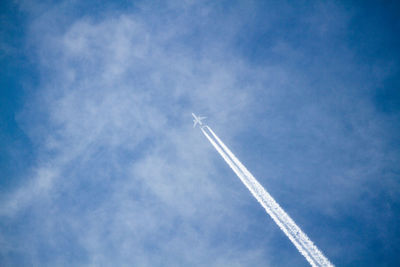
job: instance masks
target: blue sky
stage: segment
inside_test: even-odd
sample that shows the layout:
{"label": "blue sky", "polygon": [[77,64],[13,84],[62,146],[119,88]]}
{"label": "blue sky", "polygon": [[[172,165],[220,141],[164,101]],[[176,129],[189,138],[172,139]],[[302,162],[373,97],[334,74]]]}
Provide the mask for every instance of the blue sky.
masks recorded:
{"label": "blue sky", "polygon": [[199,131],[192,128],[191,111],[207,116],[207,122],[328,258],[338,266],[397,266],[400,261],[399,193],[400,45],[399,6],[394,3],[377,1],[352,2],[274,1],[171,1],[167,4],[160,1],[107,1],[101,4],[96,1],[2,1],[0,8],[0,86],[0,266],[309,266],[306,261],[263,210]]}

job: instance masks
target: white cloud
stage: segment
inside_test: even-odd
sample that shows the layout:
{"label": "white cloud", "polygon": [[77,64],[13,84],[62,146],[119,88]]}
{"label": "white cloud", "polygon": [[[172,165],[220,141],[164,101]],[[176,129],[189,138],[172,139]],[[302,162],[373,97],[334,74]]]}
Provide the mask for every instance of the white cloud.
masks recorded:
{"label": "white cloud", "polygon": [[[198,131],[192,129],[190,112],[208,116],[211,125],[227,144],[235,144],[235,153],[245,149],[251,153],[237,153],[261,182],[328,257],[350,251],[362,251],[362,246],[345,246],[337,241],[353,235],[350,228],[340,234],[315,220],[305,221],[305,213],[310,211],[332,221],[352,210],[361,211],[371,203],[363,202],[363,196],[376,194],[377,177],[387,165],[393,166],[397,152],[387,152],[385,129],[389,123],[377,114],[366,96],[383,76],[369,79],[368,67],[358,64],[352,51],[340,37],[351,17],[341,9],[330,4],[299,11],[294,7],[283,4],[258,13],[255,3],[226,9],[210,3],[174,3],[161,8],[155,4],[140,4],[129,10],[104,12],[99,16],[70,17],[71,3],[53,5],[21,3],[21,9],[31,15],[28,38],[40,76],[39,85],[26,99],[25,108],[18,117],[18,122],[37,149],[37,165],[14,192],[8,192],[1,197],[0,213],[7,225],[17,225],[16,235],[5,233],[0,236],[1,244],[7,243],[7,253],[15,253],[27,262],[42,265],[129,265],[151,266],[158,265],[262,266],[277,264],[292,266],[306,263],[225,165]],[[381,187],[395,194],[398,183],[391,180]],[[373,211],[361,214],[367,219],[382,213]],[[22,237],[30,240],[21,245]],[[232,142],[238,135],[241,142]],[[245,61],[240,53],[249,56]],[[379,230],[385,236],[388,231]]]}
{"label": "white cloud", "polygon": [[[37,22],[31,35],[52,31],[51,35],[38,40],[39,58],[43,72],[41,87],[35,99],[41,113],[31,106],[20,117],[30,135],[41,148],[40,155],[39,172],[4,202],[1,213],[14,217],[30,207],[33,213],[44,215],[43,219],[32,222],[39,227],[42,220],[49,226],[39,231],[34,237],[46,239],[44,247],[61,246],[63,250],[75,245],[85,256],[76,264],[103,265],[134,265],[143,266],[166,265],[186,265],[235,266],[266,263],[262,250],[239,250],[238,246],[214,245],[210,243],[216,233],[225,237],[224,231],[245,231],[247,222],[243,219],[239,225],[224,222],[227,218],[237,216],[232,208],[235,202],[214,176],[222,174],[214,168],[215,155],[197,130],[191,128],[190,111],[201,111],[219,121],[245,110],[250,101],[247,93],[239,88],[238,72],[248,67],[232,60],[228,52],[225,58],[235,64],[227,65],[224,60],[216,60],[214,52],[196,55],[183,44],[178,49],[169,47],[177,42],[188,27],[174,22],[158,28],[151,25],[135,14],[126,14],[98,21],[85,18],[76,21],[63,31],[53,32],[52,25]],[[31,261],[39,263],[38,240],[34,239],[25,254],[31,256]],[[48,263],[65,265],[69,255],[58,255],[50,258]],[[46,125],[28,123],[31,116],[47,116]],[[65,233],[71,235],[69,244],[61,241]],[[44,208],[52,210],[48,215]]]}

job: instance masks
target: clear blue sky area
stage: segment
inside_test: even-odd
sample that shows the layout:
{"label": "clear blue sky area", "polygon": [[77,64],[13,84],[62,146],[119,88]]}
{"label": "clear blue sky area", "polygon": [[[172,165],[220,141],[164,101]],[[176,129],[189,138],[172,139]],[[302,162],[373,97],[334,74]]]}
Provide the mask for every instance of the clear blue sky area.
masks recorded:
{"label": "clear blue sky area", "polygon": [[208,117],[206,121],[326,256],[337,266],[398,266],[400,262],[400,138],[400,5],[395,1],[170,1],[21,1],[0,2],[0,266],[309,266],[306,261],[229,168],[198,129],[192,129],[191,112]]}

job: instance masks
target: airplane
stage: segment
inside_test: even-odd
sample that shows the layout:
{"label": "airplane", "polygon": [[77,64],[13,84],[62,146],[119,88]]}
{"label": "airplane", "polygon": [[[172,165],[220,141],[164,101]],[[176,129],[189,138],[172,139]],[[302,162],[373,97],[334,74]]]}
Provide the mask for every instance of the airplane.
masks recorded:
{"label": "airplane", "polygon": [[196,116],[193,112],[192,115],[194,117],[193,121],[194,123],[193,128],[196,127],[197,123],[198,124],[201,126],[203,125],[201,121],[207,117]]}

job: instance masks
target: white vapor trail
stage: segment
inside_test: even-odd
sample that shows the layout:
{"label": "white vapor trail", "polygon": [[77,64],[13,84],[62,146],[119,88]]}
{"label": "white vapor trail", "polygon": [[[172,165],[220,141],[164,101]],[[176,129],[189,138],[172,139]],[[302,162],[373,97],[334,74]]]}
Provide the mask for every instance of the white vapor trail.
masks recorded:
{"label": "white vapor trail", "polygon": [[[201,128],[203,133],[243,183],[271,217],[279,227],[286,235],[300,252],[312,266],[334,266],[330,262],[305,234],[262,186],[247,169],[236,157],[229,149],[207,125]],[[204,130],[205,128],[211,133],[212,137]]]}

